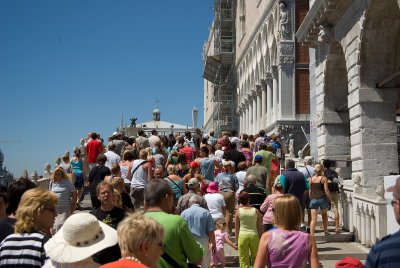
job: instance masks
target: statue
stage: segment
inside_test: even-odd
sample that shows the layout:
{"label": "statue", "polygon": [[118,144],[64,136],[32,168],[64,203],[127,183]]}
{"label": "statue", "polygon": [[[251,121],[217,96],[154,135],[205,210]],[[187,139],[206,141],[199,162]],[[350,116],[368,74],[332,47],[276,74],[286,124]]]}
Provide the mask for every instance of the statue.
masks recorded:
{"label": "statue", "polygon": [[293,158],[295,157],[294,150],[294,139],[290,139],[289,142],[289,158]]}
{"label": "statue", "polygon": [[328,43],[332,42],[333,38],[332,28],[326,25],[321,24],[319,27],[320,30],[318,34],[318,42],[321,43]]}
{"label": "statue", "polygon": [[131,121],[131,125],[129,126],[133,127],[136,127],[136,123],[137,119],[136,117],[133,117],[129,120]]}
{"label": "statue", "polygon": [[59,157],[58,156],[55,160],[55,168],[56,168],[60,165],[61,161],[61,158]]}
{"label": "statue", "polygon": [[39,177],[36,171],[34,170],[31,175],[31,179],[35,182],[37,182],[39,178]]}
{"label": "statue", "polygon": [[25,169],[22,176],[20,177],[23,178],[28,179],[29,178],[28,171]]}
{"label": "statue", "polygon": [[304,165],[303,150],[299,150],[298,153],[298,161],[297,163],[298,167],[303,167]]}
{"label": "statue", "polygon": [[48,163],[47,162],[44,166],[44,172],[43,177],[46,178],[50,178],[51,174],[51,165]]}
{"label": "statue", "polygon": [[279,5],[280,9],[280,22],[281,28],[280,33],[282,41],[283,40],[291,40],[290,18],[289,9],[288,11],[286,3],[282,2],[281,1]]}

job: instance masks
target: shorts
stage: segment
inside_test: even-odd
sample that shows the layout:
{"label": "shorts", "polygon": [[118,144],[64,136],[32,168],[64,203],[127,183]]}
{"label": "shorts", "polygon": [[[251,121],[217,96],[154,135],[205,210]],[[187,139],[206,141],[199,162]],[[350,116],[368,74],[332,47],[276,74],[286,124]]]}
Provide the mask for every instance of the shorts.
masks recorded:
{"label": "shorts", "polygon": [[223,195],[226,206],[226,210],[232,215],[234,213],[235,205],[235,194],[232,192],[221,192],[219,193]]}
{"label": "shorts", "polygon": [[79,172],[80,173],[74,173],[75,180],[74,185],[77,190],[80,189],[82,189],[84,185],[84,178],[83,173]]}
{"label": "shorts", "polygon": [[310,204],[310,209],[316,209],[320,208],[322,210],[328,209],[329,203],[327,199],[328,198],[322,198],[320,199],[311,199]]}
{"label": "shorts", "polygon": [[338,208],[338,204],[339,198],[340,196],[338,192],[330,192],[332,200],[333,203],[334,201],[335,207],[336,208]]}

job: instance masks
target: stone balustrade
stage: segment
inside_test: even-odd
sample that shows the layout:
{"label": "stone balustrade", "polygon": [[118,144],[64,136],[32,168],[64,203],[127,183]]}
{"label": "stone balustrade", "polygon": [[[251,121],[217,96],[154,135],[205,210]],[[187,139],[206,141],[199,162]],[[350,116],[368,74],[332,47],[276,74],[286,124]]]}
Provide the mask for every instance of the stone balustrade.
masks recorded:
{"label": "stone balustrade", "polygon": [[354,184],[352,180],[345,180],[342,185],[338,209],[339,211],[342,228],[354,233],[356,242],[359,242],[365,246],[370,247],[376,243],[378,239],[380,239],[387,234],[386,225],[386,211],[387,201],[383,198],[379,196],[372,197],[359,194],[357,192],[358,185]]}

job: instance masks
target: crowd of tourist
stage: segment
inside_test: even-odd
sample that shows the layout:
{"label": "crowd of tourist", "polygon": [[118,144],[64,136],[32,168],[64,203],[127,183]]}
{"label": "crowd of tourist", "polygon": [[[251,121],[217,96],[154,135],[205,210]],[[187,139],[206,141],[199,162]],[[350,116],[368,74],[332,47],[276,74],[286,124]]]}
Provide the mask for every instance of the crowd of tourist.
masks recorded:
{"label": "crowd of tourist", "polygon": [[[125,137],[123,133],[113,133],[106,144],[96,132],[89,135],[82,150],[75,148],[73,159],[65,154],[60,165],[53,170],[48,189],[37,188],[33,182],[27,179],[17,180],[0,194],[0,267],[219,267],[226,265],[224,243],[238,251],[240,267],[306,267],[307,263],[313,268],[319,266],[315,235],[318,210],[322,211],[324,235],[331,235],[327,228],[327,210],[332,208],[337,218],[335,231],[339,232],[337,205],[338,187],[337,174],[330,169],[331,163],[328,159],[321,164],[315,164],[312,157],[306,157],[303,168],[298,170],[293,159],[284,159],[285,149],[277,135],[268,137],[262,129],[256,136],[242,135],[238,137],[236,132],[222,132],[219,139],[213,133],[203,134],[197,129],[193,136],[188,130],[184,135],[160,137],[155,129],[149,138],[141,129],[136,137]],[[80,212],[84,185],[88,186],[92,208],[90,213]],[[305,211],[309,212],[308,221],[309,229],[305,224]],[[377,256],[371,256],[368,262],[376,262]],[[398,209],[399,204],[397,198],[392,205]],[[393,192],[397,194],[400,189],[394,188]]]}

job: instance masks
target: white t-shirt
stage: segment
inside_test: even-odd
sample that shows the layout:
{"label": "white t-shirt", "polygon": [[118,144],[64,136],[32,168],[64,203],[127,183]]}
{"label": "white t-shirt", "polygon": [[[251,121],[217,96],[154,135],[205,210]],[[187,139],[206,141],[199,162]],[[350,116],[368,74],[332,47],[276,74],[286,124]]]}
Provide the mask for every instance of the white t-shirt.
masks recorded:
{"label": "white t-shirt", "polygon": [[105,166],[109,168],[111,171],[111,169],[114,164],[119,165],[120,160],[121,162],[121,157],[119,155],[112,151],[107,151],[105,154],[105,155],[107,158],[107,163],[106,161]]}
{"label": "white t-shirt", "polygon": [[224,199],[224,198],[221,194],[217,193],[207,193],[204,197],[207,203],[208,208],[211,214],[213,219],[223,219],[224,217],[223,213],[222,212],[222,207],[225,207],[226,205]]}
{"label": "white t-shirt", "polygon": [[236,174],[236,176],[238,180],[239,187],[237,191],[236,192],[237,196],[244,188],[244,183],[246,175],[246,171],[238,171]]}

